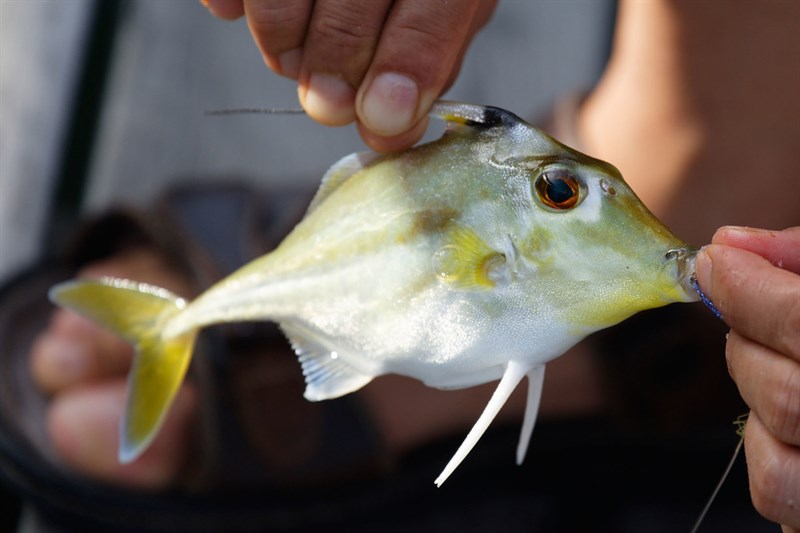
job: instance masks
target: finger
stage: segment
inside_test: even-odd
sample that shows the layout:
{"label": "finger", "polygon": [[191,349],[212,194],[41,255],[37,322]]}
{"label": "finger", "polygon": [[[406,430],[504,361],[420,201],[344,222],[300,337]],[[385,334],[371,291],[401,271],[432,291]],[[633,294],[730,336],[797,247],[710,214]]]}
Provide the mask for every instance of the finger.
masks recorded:
{"label": "finger", "polygon": [[388,0],[375,0],[353,4],[345,0],[321,0],[316,2],[306,37],[298,91],[301,104],[310,116],[321,123],[331,125],[342,125],[352,122],[355,117],[354,105],[356,92],[370,64],[392,1]]}
{"label": "finger", "polygon": [[408,0],[395,4],[390,13],[370,67],[359,89],[356,99],[356,110],[359,121],[374,134],[389,138],[406,133],[426,117],[428,110],[445,86],[468,38],[478,11],[478,3],[464,0],[447,3],[422,0]]}
{"label": "finger", "polygon": [[751,497],[755,508],[764,516],[773,521],[795,527],[800,527],[800,506],[798,506],[797,497],[800,492],[800,449],[785,444],[775,439],[764,426],[757,414],[751,413],[745,429],[745,451],[747,459]]}
{"label": "finger", "polygon": [[199,0],[216,17],[227,20],[234,20],[240,18],[244,13],[242,0]]}
{"label": "finger", "polygon": [[428,121],[427,117],[414,125],[410,130],[399,135],[387,137],[377,134],[370,130],[360,122],[357,124],[359,133],[365,143],[373,149],[379,152],[393,152],[401,150],[411,146],[421,139],[427,129]]}
{"label": "finger", "polygon": [[125,408],[125,379],[118,379],[68,391],[56,397],[48,412],[48,430],[57,452],[67,465],[81,473],[97,479],[140,488],[163,488],[175,482],[186,461],[193,413],[196,407],[196,395],[191,387],[184,387],[179,392],[161,431],[147,451],[133,463],[121,464],[117,457],[119,441],[119,423]]}
{"label": "finger", "polygon": [[126,342],[71,311],[59,310],[54,313],[47,329],[38,336],[31,350],[31,371],[35,381],[42,390],[51,394],[94,379],[124,374],[130,365],[133,350]]}
{"label": "finger", "polygon": [[800,447],[800,363],[785,357],[732,331],[729,336],[726,348],[726,354],[731,375],[738,387],[743,399],[759,417],[770,433],[782,442]]}
{"label": "finger", "polygon": [[303,53],[303,46],[313,7],[313,0],[244,0],[244,10],[250,30],[267,64],[274,72],[293,79],[298,79]]}
{"label": "finger", "polygon": [[743,335],[800,362],[800,276],[774,266],[767,260],[748,251],[722,245],[713,244],[703,248],[697,257],[696,270],[698,282],[720,311],[729,326]]}
{"label": "finger", "polygon": [[440,93],[441,94],[445,92],[450,88],[457,78],[463,65],[463,61],[470,44],[476,33],[488,23],[492,15],[497,4],[497,0],[479,0],[477,10],[469,30],[451,70],[447,80]]}
{"label": "finger", "polygon": [[[362,122],[357,123],[360,135],[369,146],[380,152],[390,152],[402,150],[414,144],[424,135],[428,125],[428,119],[426,116],[411,129],[399,135],[388,137],[377,134],[367,128]],[[495,0],[482,1],[467,37],[460,50],[456,60],[441,92],[446,91],[454,82],[458,75],[472,36],[488,21],[496,4]]]}
{"label": "finger", "polygon": [[800,273],[800,227],[795,227],[780,231],[772,231],[753,228],[728,226],[718,229],[711,242],[715,244],[722,244],[744,249],[763,257],[774,265],[788,270],[795,273]]}

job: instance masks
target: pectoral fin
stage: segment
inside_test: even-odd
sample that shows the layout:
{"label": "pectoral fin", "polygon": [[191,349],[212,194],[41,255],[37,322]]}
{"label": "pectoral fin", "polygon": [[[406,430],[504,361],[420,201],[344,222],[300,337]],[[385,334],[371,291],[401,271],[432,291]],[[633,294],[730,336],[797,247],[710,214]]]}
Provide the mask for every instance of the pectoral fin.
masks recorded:
{"label": "pectoral fin", "polygon": [[440,279],[460,289],[473,290],[485,290],[493,288],[496,284],[504,276],[504,272],[507,268],[505,256],[488,246],[474,230],[463,226],[454,225],[447,232],[444,239],[444,246],[434,254],[434,268]]}
{"label": "pectoral fin", "polygon": [[490,400],[483,412],[459,448],[435,481],[436,486],[441,486],[473,448],[507,400],[518,384],[531,368],[511,360],[507,365],[505,372]]}

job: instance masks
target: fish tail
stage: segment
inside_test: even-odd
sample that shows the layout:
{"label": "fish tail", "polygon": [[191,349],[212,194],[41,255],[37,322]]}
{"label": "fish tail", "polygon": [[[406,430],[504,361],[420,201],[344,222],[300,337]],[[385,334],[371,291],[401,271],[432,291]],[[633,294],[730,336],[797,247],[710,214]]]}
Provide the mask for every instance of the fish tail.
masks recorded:
{"label": "fish tail", "polygon": [[49,293],[51,301],[76,312],[119,335],[135,346],[135,356],[128,378],[126,409],[120,427],[119,461],[125,463],[135,460],[150,444],[159,430],[179,388],[188,367],[197,333],[195,329],[167,338],[162,333],[166,323],[186,307],[187,301],[164,289],[150,285],[114,278],[104,278],[99,280],[76,280],[54,286]]}

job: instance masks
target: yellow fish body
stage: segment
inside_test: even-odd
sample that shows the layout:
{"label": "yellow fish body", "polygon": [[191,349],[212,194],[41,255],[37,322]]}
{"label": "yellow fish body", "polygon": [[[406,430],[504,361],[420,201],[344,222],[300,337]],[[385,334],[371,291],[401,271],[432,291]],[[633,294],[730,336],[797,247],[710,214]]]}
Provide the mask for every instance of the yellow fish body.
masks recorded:
{"label": "yellow fish body", "polygon": [[126,416],[121,425],[120,461],[132,461],[149,445],[160,426],[187,369],[198,329],[213,323],[268,319],[279,323],[298,355],[307,381],[306,398],[313,401],[334,398],[357,390],[377,376],[392,373],[410,376],[436,388],[461,388],[501,379],[486,409],[435,483],[439,486],[468,454],[521,379],[528,376],[528,402],[516,459],[523,460],[538,408],[545,365],[587,335],[650,307],[698,300],[689,285],[695,253],[663,226],[641,203],[614,167],[568,148],[507,111],[496,108],[439,101],[431,113],[449,122],[443,138],[395,155],[352,154],[330,168],[306,216],[274,251],[248,264],[189,302],[156,287],[120,279],[80,280],[59,284],[51,290],[51,299],[108,327],[137,345],[137,354],[130,375]]}

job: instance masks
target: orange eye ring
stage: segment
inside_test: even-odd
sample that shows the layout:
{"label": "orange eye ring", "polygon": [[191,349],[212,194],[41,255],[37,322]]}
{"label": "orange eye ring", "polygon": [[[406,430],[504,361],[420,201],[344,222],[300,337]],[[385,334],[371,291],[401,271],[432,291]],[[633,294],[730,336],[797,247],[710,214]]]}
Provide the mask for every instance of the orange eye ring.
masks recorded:
{"label": "orange eye ring", "polygon": [[536,178],[534,185],[534,189],[540,202],[545,206],[554,210],[563,211],[571,209],[578,205],[581,195],[581,183],[575,175],[565,169],[556,169],[543,172]]}

